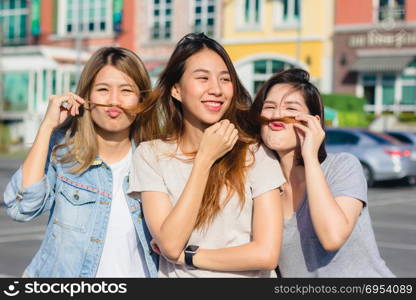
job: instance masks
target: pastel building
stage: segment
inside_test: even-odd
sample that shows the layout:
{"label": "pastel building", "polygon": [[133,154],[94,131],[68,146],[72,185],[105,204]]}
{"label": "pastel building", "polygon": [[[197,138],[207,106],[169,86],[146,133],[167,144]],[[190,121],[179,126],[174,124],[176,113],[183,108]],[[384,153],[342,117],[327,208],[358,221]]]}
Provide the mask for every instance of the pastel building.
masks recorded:
{"label": "pastel building", "polygon": [[334,92],[354,94],[366,98],[367,102],[365,109],[378,115],[386,111],[398,113],[403,112],[416,112],[416,0],[336,0],[334,51],[335,55],[334,66]]}
{"label": "pastel building", "polygon": [[135,41],[135,45],[144,61],[154,82],[156,81],[158,75],[165,65],[173,51],[177,42],[186,34],[192,32],[203,32],[207,35],[216,39],[220,39],[221,35],[221,26],[222,6],[224,1],[217,0],[149,0],[147,1],[139,1],[138,18],[138,22],[137,26],[138,30],[137,37]]}
{"label": "pastel building", "polygon": [[230,0],[223,2],[223,15],[222,42],[235,63],[237,70],[247,89],[254,94],[262,83],[273,74],[281,70],[293,67],[300,67],[310,72],[312,79],[323,92],[330,92],[332,88],[333,69],[332,65],[333,59],[333,44],[332,46],[334,0]]}
{"label": "pastel building", "polygon": [[10,129],[12,137],[21,137],[26,144],[33,141],[39,124],[47,107],[49,95],[63,93],[75,90],[79,73],[83,65],[93,51],[103,46],[118,45],[137,51],[135,42],[137,34],[136,14],[138,9],[138,0],[0,0],[0,123],[7,125]]}

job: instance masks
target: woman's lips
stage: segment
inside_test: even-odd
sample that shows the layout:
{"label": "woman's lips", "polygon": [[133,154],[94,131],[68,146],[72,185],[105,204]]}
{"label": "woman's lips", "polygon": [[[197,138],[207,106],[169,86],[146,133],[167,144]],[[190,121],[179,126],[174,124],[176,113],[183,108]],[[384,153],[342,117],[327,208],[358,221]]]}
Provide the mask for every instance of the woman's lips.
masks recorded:
{"label": "woman's lips", "polygon": [[223,104],[223,102],[221,101],[209,100],[207,101],[202,101],[202,102],[207,109],[213,111],[220,111]]}
{"label": "woman's lips", "polygon": [[282,122],[278,122],[274,121],[276,122],[271,122],[270,121],[269,126],[273,131],[277,131],[284,130],[286,128],[285,124]]}
{"label": "woman's lips", "polygon": [[106,113],[112,118],[116,118],[122,113],[121,109],[117,108],[111,108],[107,110],[106,109]]}

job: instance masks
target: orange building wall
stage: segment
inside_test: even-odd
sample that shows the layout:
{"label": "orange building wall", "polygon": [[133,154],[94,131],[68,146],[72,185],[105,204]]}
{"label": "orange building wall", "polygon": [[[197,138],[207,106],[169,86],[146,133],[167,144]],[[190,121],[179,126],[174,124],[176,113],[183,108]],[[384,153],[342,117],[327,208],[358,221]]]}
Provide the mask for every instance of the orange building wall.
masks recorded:
{"label": "orange building wall", "polygon": [[372,0],[337,0],[336,4],[335,19],[335,25],[350,24],[373,24],[373,7]]}
{"label": "orange building wall", "polygon": [[[137,29],[135,25],[135,21],[136,1],[125,0],[123,8],[122,31],[116,38],[111,37],[87,38],[83,40],[83,46],[87,48],[95,48],[103,46],[115,46],[115,45],[127,48],[135,51],[135,41]],[[56,10],[53,6],[57,3],[53,0],[41,0],[41,34],[39,38],[38,44],[66,47],[74,47],[75,40],[72,37],[67,39],[63,38],[56,40],[51,39],[51,35],[55,34],[54,31],[54,19],[53,15]]]}
{"label": "orange building wall", "polygon": [[117,43],[119,46],[127,48],[131,50],[136,51],[135,46],[136,45],[135,41],[137,30],[135,23],[136,1],[128,1],[124,1],[123,9],[122,32],[118,38]]}
{"label": "orange building wall", "polygon": [[39,42],[40,44],[44,44],[48,43],[49,35],[52,34],[53,28],[53,10],[54,0],[45,0],[41,1],[41,20],[40,18],[41,33]]}
{"label": "orange building wall", "polygon": [[416,1],[414,0],[406,0],[406,21],[409,22],[415,22],[416,20]]}

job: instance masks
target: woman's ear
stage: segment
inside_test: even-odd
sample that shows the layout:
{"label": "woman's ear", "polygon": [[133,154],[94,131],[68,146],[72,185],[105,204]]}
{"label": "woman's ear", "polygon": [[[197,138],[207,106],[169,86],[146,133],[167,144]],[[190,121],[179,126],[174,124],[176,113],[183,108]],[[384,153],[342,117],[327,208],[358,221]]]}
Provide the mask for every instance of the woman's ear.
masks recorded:
{"label": "woman's ear", "polygon": [[182,98],[181,100],[181,95],[180,90],[177,84],[176,84],[172,87],[171,91],[171,95],[172,97],[180,102],[181,102]]}
{"label": "woman's ear", "polygon": [[321,120],[319,115],[315,115],[315,117],[319,122]]}

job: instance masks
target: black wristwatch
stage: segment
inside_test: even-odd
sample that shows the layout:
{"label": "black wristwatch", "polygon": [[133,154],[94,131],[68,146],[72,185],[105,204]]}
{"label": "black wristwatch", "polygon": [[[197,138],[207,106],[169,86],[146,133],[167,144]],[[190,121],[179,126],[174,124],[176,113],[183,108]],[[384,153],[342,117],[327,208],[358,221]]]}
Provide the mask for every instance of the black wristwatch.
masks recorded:
{"label": "black wristwatch", "polygon": [[196,269],[196,268],[193,263],[193,257],[196,253],[199,248],[199,246],[193,245],[189,245],[185,248],[184,252],[185,258],[185,264],[188,266]]}

